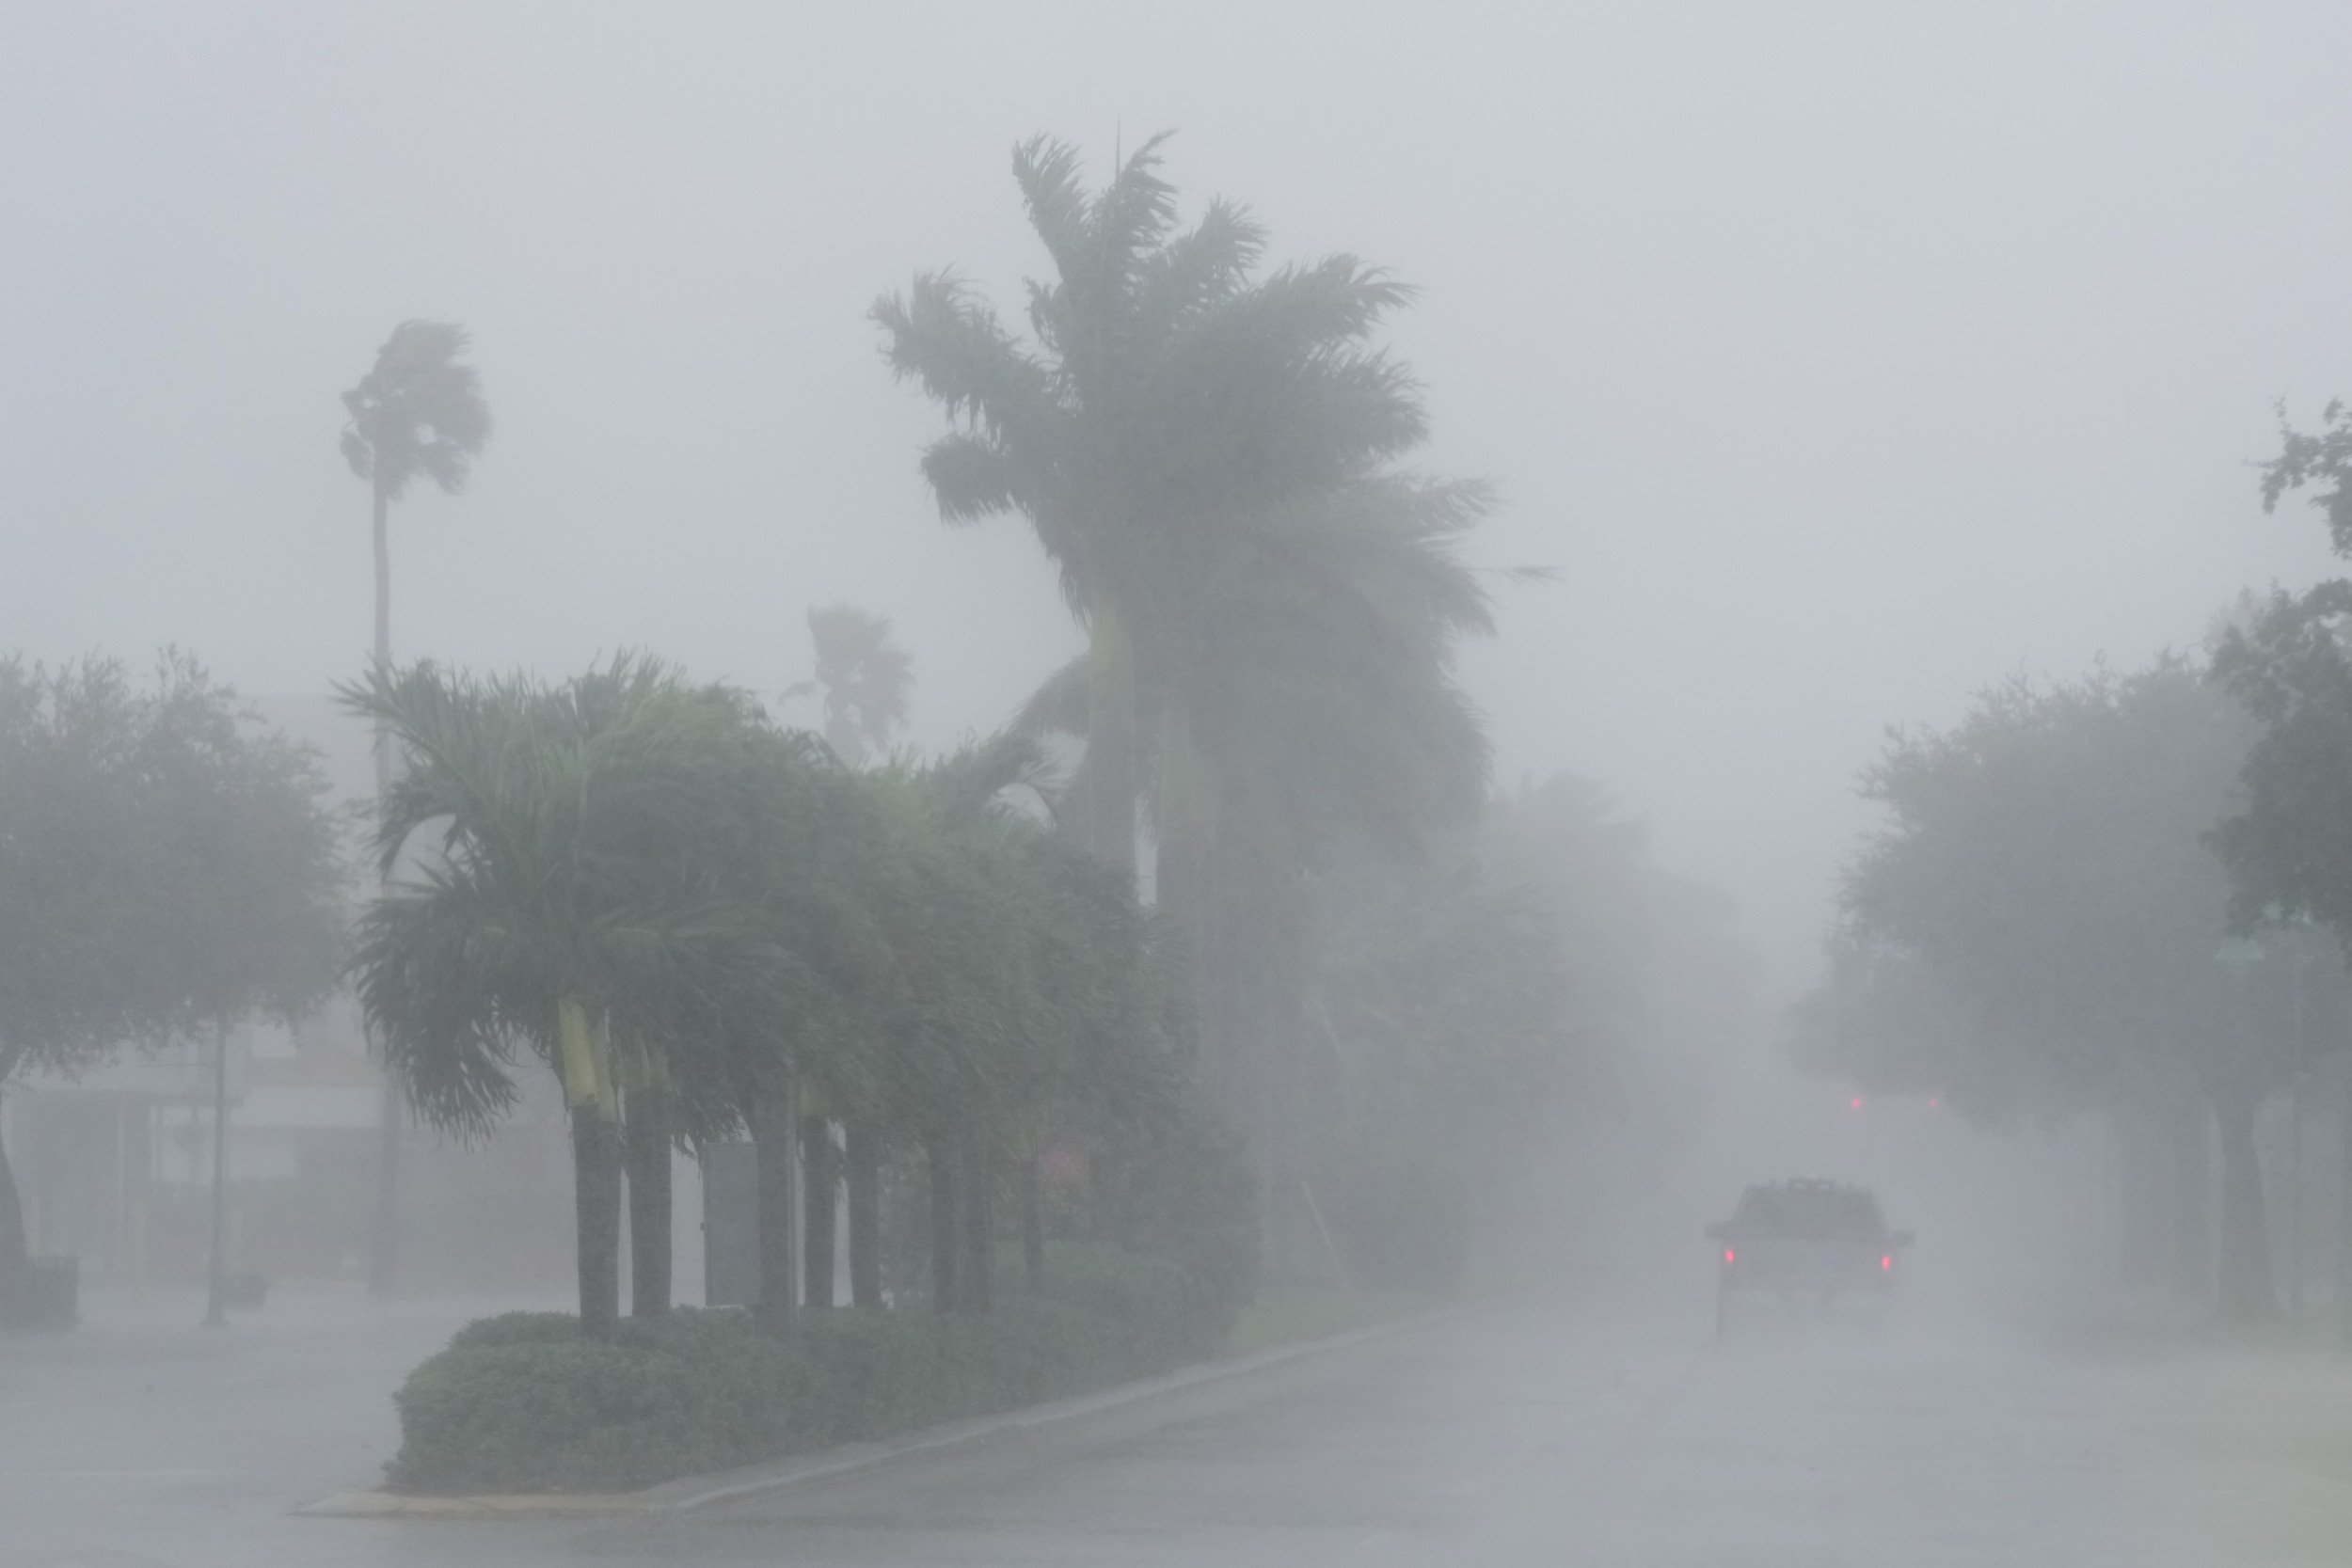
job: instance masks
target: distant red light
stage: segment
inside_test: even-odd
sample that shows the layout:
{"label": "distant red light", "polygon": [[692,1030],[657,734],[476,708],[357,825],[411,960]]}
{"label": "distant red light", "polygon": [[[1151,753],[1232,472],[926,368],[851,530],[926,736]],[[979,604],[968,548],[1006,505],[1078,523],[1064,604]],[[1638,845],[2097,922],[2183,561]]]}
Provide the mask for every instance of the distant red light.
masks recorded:
{"label": "distant red light", "polygon": [[1883,1272],[1891,1272],[1894,1260],[1891,1254],[1882,1256],[1881,1266]]}
{"label": "distant red light", "polygon": [[1931,1097],[1928,1102],[1929,1108],[1935,1109],[1940,1107],[1940,1097]]}
{"label": "distant red light", "polygon": [[1857,1096],[1850,1100],[1850,1106],[1852,1110],[1859,1111],[1864,1107],[1864,1101],[1862,1098]]}
{"label": "distant red light", "polygon": [[1736,1263],[1736,1250],[1726,1247],[1724,1252],[1723,1258],[1724,1265],[1728,1268]]}

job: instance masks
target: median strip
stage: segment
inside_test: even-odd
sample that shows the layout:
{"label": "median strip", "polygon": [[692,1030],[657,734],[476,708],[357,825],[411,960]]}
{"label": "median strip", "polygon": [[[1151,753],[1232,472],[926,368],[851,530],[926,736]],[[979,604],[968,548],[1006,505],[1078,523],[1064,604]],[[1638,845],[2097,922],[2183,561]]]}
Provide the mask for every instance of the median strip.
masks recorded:
{"label": "median strip", "polygon": [[887,1440],[848,1444],[775,1462],[675,1480],[638,1490],[609,1493],[538,1493],[444,1496],[370,1490],[336,1494],[293,1510],[304,1516],[348,1518],[529,1519],[666,1515],[684,1513],[762,1493],[821,1481],[880,1465],[1032,1432],[1363,1343],[1429,1322],[1438,1314],[1424,1313],[1210,1363],[1000,1414],[948,1421]]}

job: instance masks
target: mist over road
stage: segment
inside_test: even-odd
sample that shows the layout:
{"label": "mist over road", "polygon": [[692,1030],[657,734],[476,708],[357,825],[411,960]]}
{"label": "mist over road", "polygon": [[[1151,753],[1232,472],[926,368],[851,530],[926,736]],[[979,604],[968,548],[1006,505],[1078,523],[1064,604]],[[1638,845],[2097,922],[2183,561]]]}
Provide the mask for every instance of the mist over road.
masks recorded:
{"label": "mist over road", "polygon": [[2352,1440],[2328,1414],[2352,1393],[2352,1373],[2312,1361],[2153,1345],[2065,1349],[1942,1329],[1918,1310],[1874,1335],[1849,1323],[1764,1323],[1720,1349],[1707,1343],[1703,1303],[1572,1317],[1542,1307],[1467,1311],[1362,1345],[970,1451],[895,1465],[671,1521],[490,1524],[297,1518],[245,1466],[285,1473],[288,1451],[315,1450],[318,1470],[385,1438],[382,1402],[342,1385],[389,1376],[392,1359],[335,1370],[329,1324],[304,1331],[322,1401],[305,1407],[257,1363],[282,1359],[283,1346],[147,1359],[139,1377],[149,1409],[174,1413],[142,1438],[135,1465],[103,1477],[43,1432],[75,1431],[63,1409],[75,1381],[27,1365],[34,1341],[10,1341],[0,1431],[0,1564],[452,1564],[786,1562],[797,1564],[1396,1564],[1790,1565],[1858,1564],[2277,1565],[2341,1562],[2352,1511]]}
{"label": "mist over road", "polygon": [[1846,1324],[1774,1326],[1716,1351],[1684,1322],[1593,1323],[1527,1309],[1463,1316],[1251,1386],[1216,1391],[1099,1427],[746,1504],[645,1539],[646,1560],[724,1557],[754,1536],[783,1560],[832,1563],[1389,1563],[1814,1565],[1851,1563],[2246,1564],[2341,1562],[2352,1515],[2352,1442],[2309,1442],[2345,1379],[2290,1362],[2141,1354],[2077,1355],[1947,1339],[1896,1324],[1881,1338]]}

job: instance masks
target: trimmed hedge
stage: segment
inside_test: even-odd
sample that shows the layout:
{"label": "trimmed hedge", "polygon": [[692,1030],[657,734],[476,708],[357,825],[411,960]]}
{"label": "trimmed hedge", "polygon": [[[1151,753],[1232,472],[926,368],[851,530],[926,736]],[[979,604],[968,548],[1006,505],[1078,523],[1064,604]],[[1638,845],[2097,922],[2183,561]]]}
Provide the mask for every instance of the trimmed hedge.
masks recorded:
{"label": "trimmed hedge", "polygon": [[852,1309],[800,1313],[784,1333],[767,1333],[743,1310],[682,1308],[652,1320],[628,1320],[610,1342],[585,1340],[570,1314],[512,1313],[466,1324],[443,1350],[418,1367],[396,1396],[404,1441],[387,1474],[398,1490],[457,1493],[622,1490],[1057,1398],[1169,1368],[1214,1352],[1230,1327],[1231,1312],[1171,1262],[1090,1248],[1057,1255],[1049,1297],[1009,1295],[985,1318]]}

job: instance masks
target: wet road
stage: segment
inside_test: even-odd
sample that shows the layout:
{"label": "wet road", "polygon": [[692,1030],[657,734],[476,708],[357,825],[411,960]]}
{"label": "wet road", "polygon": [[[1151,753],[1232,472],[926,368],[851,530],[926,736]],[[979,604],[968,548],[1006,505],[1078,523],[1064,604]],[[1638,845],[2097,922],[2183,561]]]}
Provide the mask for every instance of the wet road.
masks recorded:
{"label": "wet road", "polygon": [[[1517,1310],[1466,1315],[1337,1354],[968,1452],[895,1465],[682,1519],[640,1523],[494,1524],[290,1518],[285,1504],[357,1481],[346,1449],[389,1429],[378,1410],[337,1446],[321,1437],[371,1370],[336,1367],[317,1334],[307,1370],[286,1375],[286,1354],[151,1360],[138,1381],[86,1364],[66,1442],[42,1443],[35,1427],[72,1381],[7,1347],[0,1368],[0,1565],[719,1563],[865,1564],[1569,1564],[1763,1568],[1839,1565],[2219,1565],[2352,1563],[2352,1374],[2307,1357],[2165,1351],[2035,1352],[1896,1328],[1882,1336],[1796,1325],[1712,1349],[1696,1323]],[[212,1410],[218,1433],[207,1448],[188,1424],[196,1409]]]}

